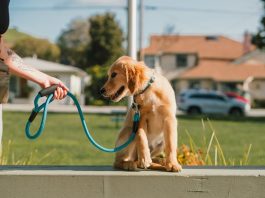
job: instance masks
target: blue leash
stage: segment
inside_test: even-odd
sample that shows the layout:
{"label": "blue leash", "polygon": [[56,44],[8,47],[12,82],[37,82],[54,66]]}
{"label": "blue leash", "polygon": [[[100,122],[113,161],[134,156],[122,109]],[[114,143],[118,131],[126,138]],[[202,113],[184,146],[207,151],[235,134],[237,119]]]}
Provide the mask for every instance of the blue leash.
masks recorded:
{"label": "blue leash", "polygon": [[[34,108],[27,122],[25,129],[26,136],[30,139],[37,139],[42,133],[45,127],[45,125],[47,117],[48,106],[53,100],[53,94],[56,89],[57,89],[58,85],[54,85],[50,87],[42,90],[41,90],[35,98],[34,103]],[[85,121],[84,116],[79,103],[75,96],[70,92],[66,94],[73,100],[75,105],[76,105],[81,121],[84,131],[89,141],[97,148],[102,151],[107,152],[116,152],[121,150],[128,146],[134,139],[138,128],[140,117],[140,113],[138,112],[135,113],[133,119],[133,129],[131,134],[127,141],[123,144],[112,149],[106,148],[98,144],[93,138],[90,133],[88,129]],[[31,134],[30,129],[31,123],[33,122],[37,115],[41,110],[43,110],[43,114],[40,126],[38,130],[35,134]],[[39,99],[44,96],[48,96],[46,100],[41,106],[38,105]]]}

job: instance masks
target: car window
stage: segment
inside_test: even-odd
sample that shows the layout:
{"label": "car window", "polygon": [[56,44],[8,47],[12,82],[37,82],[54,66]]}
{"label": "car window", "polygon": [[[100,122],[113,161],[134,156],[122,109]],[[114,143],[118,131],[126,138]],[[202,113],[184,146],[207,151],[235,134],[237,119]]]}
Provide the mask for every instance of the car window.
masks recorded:
{"label": "car window", "polygon": [[215,100],[222,101],[226,101],[224,97],[219,95],[211,94],[193,94],[189,96],[191,97],[189,98],[198,99],[202,99]]}
{"label": "car window", "polygon": [[209,99],[208,95],[206,94],[193,94],[189,97],[191,98],[196,99]]}
{"label": "car window", "polygon": [[226,101],[224,97],[219,95],[214,95],[214,99],[217,100],[222,101]]}
{"label": "car window", "polygon": [[191,94],[189,98],[197,99],[202,98],[204,97],[200,94]]}

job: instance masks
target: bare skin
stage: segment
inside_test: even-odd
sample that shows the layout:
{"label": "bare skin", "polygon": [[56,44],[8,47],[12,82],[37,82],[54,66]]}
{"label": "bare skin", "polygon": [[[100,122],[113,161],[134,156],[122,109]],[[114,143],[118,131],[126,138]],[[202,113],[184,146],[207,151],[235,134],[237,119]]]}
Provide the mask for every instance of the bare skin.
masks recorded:
{"label": "bare skin", "polygon": [[24,63],[23,59],[20,57],[14,52],[6,46],[3,40],[3,36],[0,35],[0,59],[8,66],[9,70],[10,73],[23,78],[34,82],[38,84],[43,88],[45,88],[50,87],[50,86],[55,84],[59,85],[57,89],[54,94],[54,99],[60,100],[64,98],[67,94],[68,89],[60,80],[46,74],[37,70],[31,66]]}

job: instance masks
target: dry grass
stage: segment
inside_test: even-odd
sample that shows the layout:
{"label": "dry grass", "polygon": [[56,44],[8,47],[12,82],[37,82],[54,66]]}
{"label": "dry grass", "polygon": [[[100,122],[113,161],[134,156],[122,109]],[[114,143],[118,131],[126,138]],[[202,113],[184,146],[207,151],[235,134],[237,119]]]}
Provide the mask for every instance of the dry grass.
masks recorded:
{"label": "dry grass", "polygon": [[195,166],[202,165],[208,165],[212,166],[212,165],[216,166],[220,165],[225,166],[233,166],[237,164],[244,165],[248,165],[249,161],[250,151],[251,153],[252,144],[249,144],[248,148],[243,150],[243,154],[241,159],[230,159],[226,153],[224,153],[221,143],[220,143],[215,131],[210,120],[208,118],[206,122],[212,133],[208,143],[206,140],[207,138],[204,133],[206,128],[205,122],[202,118],[202,126],[203,130],[202,137],[204,142],[202,148],[198,147],[194,140],[188,131],[186,131],[189,141],[189,145],[187,145],[183,144],[178,150],[178,160],[180,164],[185,165]]}
{"label": "dry grass", "polygon": [[9,140],[8,144],[7,149],[0,157],[0,165],[11,165],[9,164],[16,165],[38,165],[42,163],[42,161],[43,161],[51,156],[54,151],[54,150],[51,151],[47,153],[40,158],[36,157],[38,153],[38,150],[35,150],[30,153],[19,159],[16,157],[14,152],[12,152],[12,142]]}

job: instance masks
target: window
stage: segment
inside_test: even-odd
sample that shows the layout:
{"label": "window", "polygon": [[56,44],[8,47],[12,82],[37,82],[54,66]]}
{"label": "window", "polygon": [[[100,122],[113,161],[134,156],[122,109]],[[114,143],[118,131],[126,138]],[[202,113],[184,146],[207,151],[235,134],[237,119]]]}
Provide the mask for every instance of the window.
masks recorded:
{"label": "window", "polygon": [[238,84],[236,83],[222,83],[222,91],[227,92],[233,91],[231,92],[237,92],[238,90]]}
{"label": "window", "polygon": [[200,86],[200,81],[196,80],[193,80],[189,82],[189,89],[199,89],[201,85]]}
{"label": "window", "polygon": [[207,98],[205,94],[193,94],[189,97],[191,98],[196,99],[203,99]]}
{"label": "window", "polygon": [[144,57],[144,61],[147,66],[151,68],[154,68],[155,66],[155,56],[151,55],[147,55]]}
{"label": "window", "polygon": [[182,67],[187,67],[188,65],[188,58],[187,54],[177,54],[176,57],[176,66],[181,68]]}
{"label": "window", "polygon": [[193,94],[189,97],[191,98],[198,99],[202,99],[215,100],[222,101],[226,101],[224,97],[220,95],[210,94],[202,94],[198,93],[200,94]]}
{"label": "window", "polygon": [[256,91],[257,90],[260,90],[261,88],[259,83],[258,82],[255,86]]}
{"label": "window", "polygon": [[222,101],[226,101],[224,97],[220,95],[212,95],[214,100]]}

